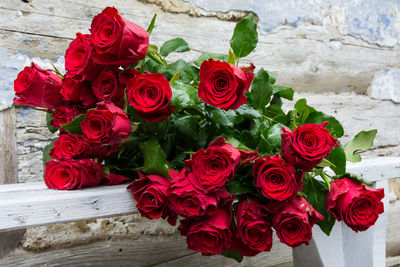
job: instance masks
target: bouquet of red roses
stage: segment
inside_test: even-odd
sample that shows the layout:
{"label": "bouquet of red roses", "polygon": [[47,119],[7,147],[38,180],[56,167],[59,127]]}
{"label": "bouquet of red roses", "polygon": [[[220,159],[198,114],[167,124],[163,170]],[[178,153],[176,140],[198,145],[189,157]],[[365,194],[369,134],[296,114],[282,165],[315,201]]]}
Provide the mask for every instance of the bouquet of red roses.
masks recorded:
{"label": "bouquet of red roses", "polygon": [[337,140],[344,135],[343,127],[335,118],[314,109],[303,99],[296,101],[294,109],[285,112],[282,108],[282,99],[293,100],[294,89],[275,84],[275,76],[262,68],[256,74],[254,65],[239,66],[239,60],[248,55],[255,49],[258,40],[257,25],[251,13],[237,23],[230,44],[231,48],[227,54],[203,53],[193,64],[180,60],[170,63],[166,61],[170,53],[190,51],[188,43],[180,37],[168,40],[159,48],[148,41],[155,24],[155,15],[147,30],[121,17],[116,8],[108,7],[93,19],[89,34],[78,33],[65,52],[65,76],[57,70],[45,70],[33,63],[20,72],[14,84],[16,104],[44,108],[47,112],[47,126],[52,133],[59,131],[59,136],[44,148],[43,160],[45,165],[44,181],[49,188],[65,190],[133,181],[127,188],[132,191],[141,215],[150,219],[164,218],[174,226],[180,216],[178,231],[186,237],[188,248],[206,255],[222,254],[240,261],[243,256],[252,256],[271,249],[273,228],[281,242],[294,248],[311,240],[313,224],[318,224],[325,233],[329,234],[336,220],[343,220],[353,231],[364,231],[376,222],[379,214],[383,212],[383,189],[372,189],[360,178],[346,172],[346,160],[354,162],[362,160],[356,152],[370,148],[377,130],[359,132],[352,141],[344,146]]}

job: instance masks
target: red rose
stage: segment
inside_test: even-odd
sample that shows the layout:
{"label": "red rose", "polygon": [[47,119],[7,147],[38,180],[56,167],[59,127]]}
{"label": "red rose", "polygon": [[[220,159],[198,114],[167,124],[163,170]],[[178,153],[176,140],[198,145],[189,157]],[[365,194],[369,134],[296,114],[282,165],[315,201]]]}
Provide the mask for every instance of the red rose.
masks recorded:
{"label": "red rose", "polygon": [[186,173],[184,169],[181,173],[174,173],[172,181],[168,191],[168,197],[170,201],[171,207],[178,215],[186,217],[209,215],[214,214],[220,204],[232,199],[232,196],[227,192],[225,188],[222,188],[217,191],[206,194],[196,189],[191,183],[193,174],[191,173]]}
{"label": "red rose", "polygon": [[248,102],[245,93],[249,88],[254,75],[246,75],[242,69],[226,62],[216,61],[212,59],[203,62],[200,67],[200,81],[198,89],[198,96],[206,103],[225,110],[235,109]]}
{"label": "red rose", "polygon": [[48,188],[60,190],[80,189],[84,187],[92,187],[100,184],[104,177],[104,172],[103,168],[100,163],[96,163],[90,159],[86,158],[84,159],[72,160],[60,161],[54,160],[50,161],[45,164],[45,168],[44,181]]}
{"label": "red rose", "polygon": [[272,156],[268,156],[265,158],[260,158],[256,160],[253,166],[253,174],[254,180],[253,182],[255,186],[263,196],[272,199],[282,201],[287,199],[295,194],[299,191],[299,184],[301,184],[301,181],[297,181],[294,167],[287,163],[281,158],[277,155]]}
{"label": "red rose", "polygon": [[217,189],[223,186],[228,181],[233,178],[241,158],[241,154],[238,149],[227,143],[223,137],[219,137],[209,145],[206,150],[202,149],[193,154],[191,159],[185,161],[187,167],[191,169],[194,175],[194,180],[192,183],[200,190],[204,192],[209,192]]}
{"label": "red rose", "polygon": [[238,165],[248,165],[253,164],[253,161],[259,157],[261,157],[260,156],[257,151],[257,148],[256,151],[255,151],[239,150],[240,154],[241,152],[240,164]]}
{"label": "red rose", "polygon": [[178,229],[181,233],[181,235],[186,236],[186,242],[189,249],[201,252],[203,255],[208,256],[219,254],[229,249],[231,245],[232,234],[231,229],[232,217],[230,208],[223,207],[225,208],[219,208],[212,216],[193,219],[189,218],[182,220]]}
{"label": "red rose", "polygon": [[[142,217],[153,219],[165,218],[169,216],[169,220],[170,224],[175,225],[170,221],[171,217],[176,222],[176,215],[168,209],[168,204],[167,191],[171,181],[167,178],[160,175],[154,174],[145,174],[139,171],[138,172],[140,178],[136,180],[128,186],[128,189],[131,190],[134,197],[137,203],[136,207],[137,207],[140,212]],[[170,174],[173,175],[174,171],[170,171]]]}
{"label": "red rose", "polygon": [[131,132],[131,126],[128,115],[112,103],[99,103],[95,110],[89,110],[85,118],[81,124],[82,131],[85,137],[88,141],[94,154],[100,157],[109,156],[120,148],[121,143],[124,139],[128,138]]}
{"label": "red rose", "polygon": [[84,106],[86,108],[90,108],[95,106],[98,101],[96,97],[93,93],[89,81],[77,81],[71,78],[65,77],[62,82],[62,86],[61,93],[65,101]]}
{"label": "red rose", "polygon": [[73,120],[74,118],[82,113],[77,107],[78,106],[64,106],[60,107],[56,107],[52,113],[52,118],[53,116],[52,122],[51,120],[50,125],[58,129],[62,129],[61,126],[65,124],[67,124]]}
{"label": "red rose", "polygon": [[66,160],[80,157],[84,157],[85,152],[88,150],[88,146],[84,139],[82,135],[66,134],[61,134],[58,139],[54,142],[54,146],[50,152],[50,156],[54,159],[62,160]]}
{"label": "red rose", "polygon": [[309,171],[321,162],[323,158],[327,157],[330,153],[333,147],[338,146],[337,140],[330,135],[329,131],[324,128],[328,122],[324,122],[319,125],[317,124],[309,124],[303,125],[294,130],[293,132],[283,127],[281,153],[284,159],[295,167],[304,170]]}
{"label": "red rose", "polygon": [[91,40],[93,47],[93,57],[94,61],[100,64],[105,64],[124,65],[135,64],[146,56],[149,42],[149,34],[141,27],[121,17],[116,9],[112,7],[107,7],[93,19],[90,30],[91,34]]}
{"label": "red rose", "polygon": [[374,189],[366,185],[347,177],[345,177],[334,181],[331,184],[331,189],[326,196],[326,202],[328,211],[339,221],[343,220],[350,228],[356,232],[367,230],[370,226],[374,225],[380,214],[384,212],[384,205],[381,200],[384,198],[384,188]]}
{"label": "red rose", "polygon": [[122,84],[120,84],[119,80],[118,75],[120,71],[115,68],[112,69],[108,68],[101,72],[99,76],[96,78],[92,84],[93,91],[99,101],[112,101],[116,106],[122,107],[124,103],[124,88]]}
{"label": "red rose", "polygon": [[118,174],[112,173],[109,174],[107,176],[107,174],[105,175],[103,184],[108,185],[117,185],[123,183],[130,180],[126,177]]}
{"label": "red rose", "polygon": [[263,251],[270,251],[272,247],[272,234],[271,225],[268,221],[269,214],[267,210],[267,207],[262,204],[256,199],[240,199],[236,214],[236,222],[237,226],[236,233],[236,237],[240,243],[236,243],[236,248],[243,256],[253,256]]}
{"label": "red rose", "polygon": [[155,73],[153,74],[138,75],[128,81],[127,88],[127,95],[130,106],[131,104],[135,109],[137,114],[146,121],[152,123],[161,121],[168,117],[176,109],[169,104],[172,96],[172,91],[168,80],[161,73]]}
{"label": "red rose", "polygon": [[16,96],[13,100],[15,104],[22,105],[46,108],[52,108],[63,105],[62,95],[60,93],[62,81],[60,77],[48,70],[44,70],[32,62],[31,67],[26,67],[18,74],[17,78],[14,82],[14,89]]}
{"label": "red rose", "polygon": [[91,38],[89,34],[85,34],[77,33],[75,38],[70,44],[66,51],[65,58],[65,68],[67,72],[66,76],[74,79],[80,81],[87,80],[91,80],[97,77],[102,68],[103,67],[93,62],[92,55]]}
{"label": "red rose", "polygon": [[313,208],[303,197],[296,196],[284,202],[275,202],[270,205],[273,216],[272,224],[281,242],[286,244],[294,248],[304,243],[306,243],[312,238],[312,227],[316,222],[318,220],[322,220],[324,217]]}

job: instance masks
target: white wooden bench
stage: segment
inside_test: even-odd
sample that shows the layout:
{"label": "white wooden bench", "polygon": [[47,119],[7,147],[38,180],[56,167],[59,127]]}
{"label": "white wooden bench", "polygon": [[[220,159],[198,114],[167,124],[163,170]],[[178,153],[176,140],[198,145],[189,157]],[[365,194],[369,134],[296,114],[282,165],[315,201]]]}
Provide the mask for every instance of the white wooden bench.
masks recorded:
{"label": "white wooden bench", "polygon": [[[6,255],[18,242],[23,233],[25,228],[51,224],[99,218],[138,212],[131,194],[127,189],[127,185],[105,186],[73,191],[64,191],[48,190],[43,182],[18,184],[0,185],[0,258]],[[348,171],[362,176],[366,181],[374,182],[375,186],[384,188],[386,195],[384,199],[385,213],[381,215],[375,226],[364,232],[354,233],[342,223],[336,223],[330,237],[326,237],[316,225],[313,230],[313,239],[308,246],[302,246],[293,250],[294,266],[299,267],[311,266],[342,267],[355,267],[359,266],[366,267],[370,266],[377,267],[385,266],[385,245],[389,203],[388,179],[400,177],[400,157],[383,157],[367,159],[360,163],[352,164],[348,163]]]}

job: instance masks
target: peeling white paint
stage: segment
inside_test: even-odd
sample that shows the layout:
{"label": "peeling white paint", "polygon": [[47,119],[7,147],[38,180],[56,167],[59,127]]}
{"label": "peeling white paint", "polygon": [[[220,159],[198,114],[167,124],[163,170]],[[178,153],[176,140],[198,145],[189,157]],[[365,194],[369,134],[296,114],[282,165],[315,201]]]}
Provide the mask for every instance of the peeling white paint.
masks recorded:
{"label": "peeling white paint", "polygon": [[220,11],[225,12],[231,10],[236,10],[251,11],[257,14],[260,19],[260,28],[265,32],[269,32],[282,25],[288,25],[294,27],[303,27],[304,24],[308,24],[322,26],[322,30],[327,30],[327,26],[332,25],[336,25],[341,34],[354,36],[372,44],[377,44],[383,46],[393,47],[399,43],[400,37],[400,1],[396,0],[387,0],[383,1],[375,0],[292,0],[288,1],[272,0],[267,1],[261,0],[249,0],[245,1],[239,0],[224,1],[204,0],[182,0],[186,2],[192,2],[197,6],[208,11]]}
{"label": "peeling white paint", "polygon": [[391,100],[397,103],[400,103],[400,69],[396,68],[385,68],[375,74],[368,91],[369,95],[374,98],[378,99]]}
{"label": "peeling white paint", "polygon": [[0,111],[8,108],[13,104],[12,100],[14,97],[14,81],[21,70],[26,66],[30,66],[31,62],[34,62],[44,69],[53,69],[51,63],[53,63],[63,74],[64,70],[64,58],[60,57],[54,62],[52,62],[49,59],[44,59],[33,57],[29,57],[28,55],[20,53],[16,54],[11,54],[8,50],[4,48],[0,48]]}

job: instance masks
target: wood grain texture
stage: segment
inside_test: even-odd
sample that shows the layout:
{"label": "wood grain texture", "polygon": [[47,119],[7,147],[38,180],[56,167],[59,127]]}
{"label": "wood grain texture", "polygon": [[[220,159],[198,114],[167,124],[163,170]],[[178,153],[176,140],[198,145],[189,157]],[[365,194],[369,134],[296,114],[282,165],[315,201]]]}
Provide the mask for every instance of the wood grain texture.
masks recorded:
{"label": "wood grain texture", "polygon": [[0,111],[0,184],[10,184],[17,183],[18,168],[17,161],[17,156],[16,133],[16,121],[15,108],[13,107],[5,110]]}

